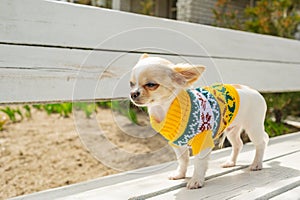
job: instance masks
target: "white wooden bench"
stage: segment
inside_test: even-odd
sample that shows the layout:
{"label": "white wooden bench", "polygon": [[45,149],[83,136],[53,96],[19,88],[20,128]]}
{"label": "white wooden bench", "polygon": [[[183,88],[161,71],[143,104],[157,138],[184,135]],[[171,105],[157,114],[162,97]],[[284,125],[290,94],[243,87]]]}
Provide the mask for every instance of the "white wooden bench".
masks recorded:
{"label": "white wooden bench", "polygon": [[[202,85],[217,82],[238,83],[245,84],[264,92],[300,91],[300,42],[286,39],[218,28],[109,10],[54,1],[16,0],[2,0],[0,10],[0,104],[61,102],[68,101],[91,101],[127,98],[129,89],[128,82],[130,71],[140,54],[145,52],[167,58],[175,62],[187,62],[206,65],[208,69],[198,84]],[[175,163],[169,163],[106,177],[91,181],[19,197],[14,199],[121,199],[131,198],[142,199],[148,198],[159,199],[197,199],[201,198],[214,199],[266,199],[270,198],[279,199],[291,197],[299,198],[300,178],[299,151],[300,133],[293,134],[272,139],[265,158],[265,169],[258,172],[249,172],[246,168],[253,156],[251,143],[244,148],[237,167],[230,169],[223,169],[218,166],[229,153],[229,149],[220,150],[213,153],[205,187],[199,190],[189,191],[183,188],[185,181],[166,181],[166,174],[175,167]]]}
{"label": "white wooden bench", "polygon": [[[186,180],[181,180],[171,181],[167,179],[168,173],[172,170],[176,170],[176,163],[174,162],[150,167],[101,178],[90,181],[77,184],[40,192],[24,196],[13,198],[15,200],[40,200],[65,199],[69,200],[78,199],[87,199],[91,200],[106,199],[155,199],[159,200],[164,199],[168,200],[173,199],[183,200],[190,199],[276,199],[300,199],[300,164],[299,160],[300,156],[300,132],[291,134],[270,139],[270,143],[265,155],[263,170],[254,172],[247,169],[254,155],[254,147],[250,144],[245,145],[239,157],[238,167],[230,168],[221,168],[220,164],[225,161],[230,152],[229,148],[213,151],[207,174],[206,186],[198,190],[188,190],[185,188]],[[192,165],[188,169],[188,176],[192,176]]]}

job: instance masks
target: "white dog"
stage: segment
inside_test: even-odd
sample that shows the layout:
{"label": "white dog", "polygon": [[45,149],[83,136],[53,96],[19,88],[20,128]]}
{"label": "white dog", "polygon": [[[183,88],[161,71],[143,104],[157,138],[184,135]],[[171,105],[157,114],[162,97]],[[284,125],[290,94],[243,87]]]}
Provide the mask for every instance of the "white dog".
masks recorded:
{"label": "white dog", "polygon": [[194,172],[192,177],[187,184],[187,189],[195,189],[203,186],[209,157],[211,151],[214,146],[213,140],[225,132],[228,139],[232,145],[232,151],[230,159],[221,166],[223,167],[231,167],[235,166],[238,155],[243,145],[239,135],[244,128],[256,148],[256,152],[255,157],[250,167],[250,170],[261,170],[264,152],[268,142],[268,136],[264,130],[264,122],[266,110],[266,104],[264,98],[256,91],[246,86],[238,85],[218,84],[208,87],[193,89],[189,89],[190,85],[198,79],[205,69],[203,66],[194,66],[186,64],[174,64],[167,60],[157,57],[150,57],[146,54],[143,54],[138,62],[133,68],[130,82],[131,88],[131,93],[130,95],[132,102],[138,106],[147,106],[152,127],[163,135],[173,147],[177,156],[179,165],[176,171],[168,178],[173,180],[184,178],[187,170],[189,158],[189,152],[188,148],[192,147],[192,153],[195,155]]}

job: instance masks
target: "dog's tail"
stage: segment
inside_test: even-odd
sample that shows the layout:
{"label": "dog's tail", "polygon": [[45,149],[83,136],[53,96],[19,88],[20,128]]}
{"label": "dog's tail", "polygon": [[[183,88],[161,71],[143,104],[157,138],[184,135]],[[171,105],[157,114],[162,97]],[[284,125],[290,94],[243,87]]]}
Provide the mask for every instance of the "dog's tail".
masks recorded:
{"label": "dog's tail", "polygon": [[227,135],[227,133],[225,130],[219,140],[219,145],[218,143],[219,148],[223,148],[224,143]]}

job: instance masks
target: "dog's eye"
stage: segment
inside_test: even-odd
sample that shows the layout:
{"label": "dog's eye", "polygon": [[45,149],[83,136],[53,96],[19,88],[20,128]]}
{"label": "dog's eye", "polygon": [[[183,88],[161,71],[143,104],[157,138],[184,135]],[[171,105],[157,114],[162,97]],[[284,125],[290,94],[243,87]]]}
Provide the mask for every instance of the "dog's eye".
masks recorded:
{"label": "dog's eye", "polygon": [[134,87],[136,85],[132,82],[130,82],[130,87]]}
{"label": "dog's eye", "polygon": [[145,83],[145,87],[151,89],[149,90],[153,89],[152,90],[156,89],[159,85],[160,84],[150,82],[146,84]]}
{"label": "dog's eye", "polygon": [[151,88],[157,86],[159,84],[153,83],[148,83],[144,86],[146,86]]}

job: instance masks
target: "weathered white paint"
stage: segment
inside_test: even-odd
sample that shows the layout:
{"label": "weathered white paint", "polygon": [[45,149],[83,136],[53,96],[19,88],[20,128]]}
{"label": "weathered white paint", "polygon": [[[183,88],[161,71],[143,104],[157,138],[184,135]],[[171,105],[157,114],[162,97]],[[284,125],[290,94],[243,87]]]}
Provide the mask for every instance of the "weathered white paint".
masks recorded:
{"label": "weathered white paint", "polygon": [[273,200],[297,200],[295,199],[299,200],[300,198],[300,186],[297,187],[297,188],[289,190],[290,191],[285,192],[280,195],[277,196],[273,198],[270,199]]}
{"label": "weathered white paint", "polygon": [[[112,40],[108,41],[101,45],[102,49],[125,50],[131,50],[143,47],[159,47],[162,42],[169,44],[170,50],[174,50],[174,44],[181,43],[177,47],[175,53],[194,55],[199,56],[196,45],[191,46],[181,39],[184,37],[188,37],[203,45],[211,56],[228,57],[250,59],[275,60],[291,62],[300,62],[299,54],[300,42],[281,38],[219,28],[146,16],[106,9],[71,4],[60,2],[27,0],[25,5],[22,0],[2,0],[2,5],[0,9],[1,26],[3,31],[0,32],[1,41],[19,43],[81,47],[94,48],[100,43],[114,36],[119,35]],[[183,36],[181,37],[175,32],[179,32]]]}
{"label": "weathered white paint", "polygon": [[[127,199],[133,197],[148,197],[153,196],[153,199],[197,199],[200,197],[211,199],[241,199],[247,195],[247,199],[253,199],[264,196],[271,197],[276,196],[286,191],[285,189],[291,186],[295,187],[300,179],[300,164],[298,161],[300,157],[300,149],[299,145],[300,139],[300,132],[292,134],[278,137],[271,139],[264,160],[265,169],[255,172],[251,172],[246,168],[251,162],[254,155],[254,148],[252,144],[245,145],[239,157],[237,167],[233,168],[221,168],[220,164],[224,162],[230,153],[230,148],[214,151],[211,157],[207,174],[208,179],[204,188],[197,190],[187,191],[183,186],[184,180],[167,180],[167,176],[171,169],[175,169],[175,162],[156,166],[106,177],[91,181],[41,192],[15,198],[13,200],[28,199],[32,200],[37,199],[59,199],[63,200],[74,199]],[[193,166],[188,167],[188,176],[192,176]],[[161,194],[163,189],[169,189],[168,192]]]}
{"label": "weathered white paint", "polygon": [[276,196],[296,187],[300,185],[300,170],[299,172],[300,163],[294,161],[300,157],[300,152],[289,155],[264,163],[265,169],[260,171],[254,172],[247,170],[239,170],[207,181],[205,187],[197,191],[189,191],[184,188],[151,198],[153,200],[167,200],[176,199],[180,200],[189,199],[198,199],[200,195],[202,199],[228,199],[232,200],[245,199],[270,199],[270,197]]}
{"label": "weathered white paint", "polygon": [[198,85],[210,84],[216,82],[239,83],[246,84],[261,91],[300,91],[300,75],[300,42],[291,40],[212,27],[133,14],[105,9],[53,1],[39,1],[29,0],[25,3],[21,0],[2,0],[0,10],[0,91],[6,91],[0,93],[0,103],[42,102],[104,99],[128,97],[128,76],[132,67],[142,52],[147,52],[167,58],[174,62],[189,62],[195,64],[203,64],[207,66],[207,71]]}
{"label": "weathered white paint", "polygon": [[[2,55],[0,66],[0,91],[7,91],[0,94],[1,103],[28,102],[66,101],[73,100],[87,100],[117,98],[127,97],[129,93],[128,80],[131,69],[140,55],[114,52],[74,50],[66,49],[58,49],[39,47],[0,45],[0,55]],[[299,73],[299,68],[295,65],[272,63],[265,63],[265,67],[261,68],[259,64],[248,61],[244,61],[220,59],[215,59],[213,64],[211,59],[206,58],[167,56],[163,56],[175,62],[188,62],[196,64],[202,64],[207,66],[207,70],[202,79],[202,82],[196,85],[210,84],[216,82],[239,83],[250,85],[254,88],[264,91],[278,91],[295,90],[299,89],[298,79],[288,78]],[[278,77],[270,74],[276,74],[281,76],[284,81],[278,81]]]}

